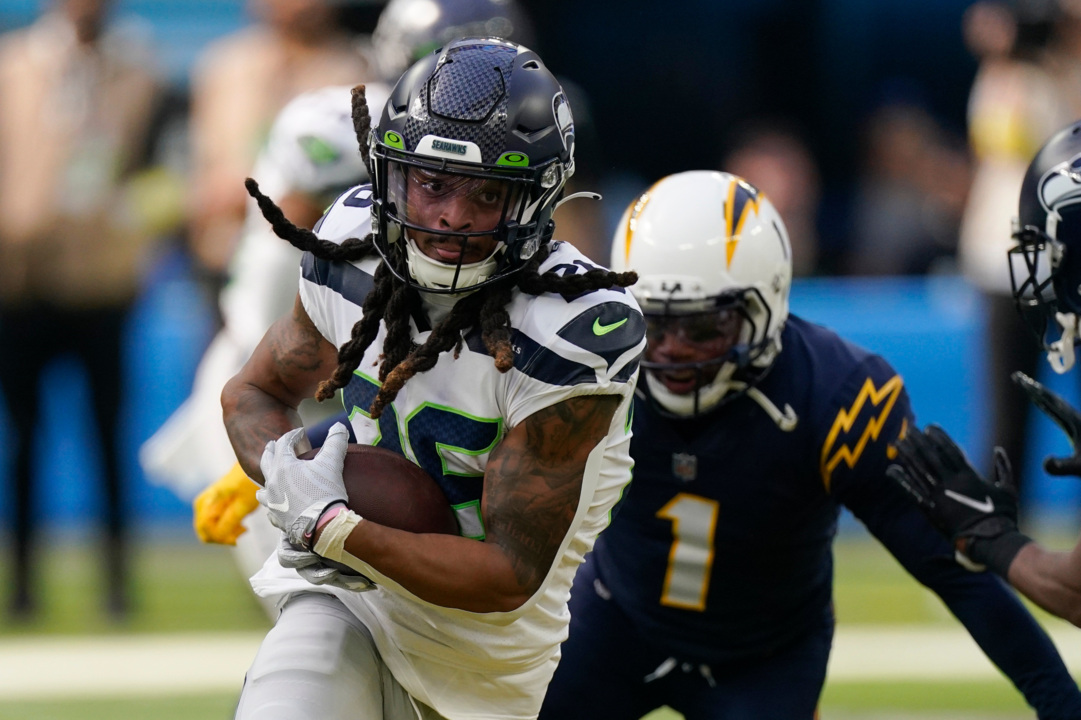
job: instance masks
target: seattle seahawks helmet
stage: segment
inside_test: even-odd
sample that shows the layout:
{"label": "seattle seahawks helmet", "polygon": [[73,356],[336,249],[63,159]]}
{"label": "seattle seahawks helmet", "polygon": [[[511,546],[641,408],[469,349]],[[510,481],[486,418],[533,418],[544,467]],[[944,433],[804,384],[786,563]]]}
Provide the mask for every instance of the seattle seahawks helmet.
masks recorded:
{"label": "seattle seahawks helmet", "polygon": [[390,0],[381,12],[372,37],[372,43],[380,70],[386,77],[396,79],[413,63],[446,43],[461,37],[497,37],[530,46],[534,43],[532,25],[526,13],[516,0]]}
{"label": "seattle seahawks helmet", "polygon": [[[463,38],[416,62],[398,81],[369,140],[373,165],[373,216],[376,246],[398,278],[425,292],[459,295],[512,275],[551,238],[554,228],[552,214],[574,169],[574,124],[563,88],[531,49],[497,38]],[[424,192],[436,199],[453,195],[500,203],[487,226],[462,228],[425,226],[420,207],[426,202]],[[443,263],[421,254],[413,236],[416,232],[460,240],[463,248],[470,237],[495,238],[493,254],[477,262],[463,263],[464,251],[455,262]]]}
{"label": "seattle seahawks helmet", "polygon": [[[667,412],[683,417],[705,412],[749,390],[762,378],[781,349],[781,334],[788,315],[792,262],[788,235],[780,216],[767,198],[742,178],[716,171],[688,171],[665,177],[634,201],[625,211],[612,241],[612,270],[634,269],[639,273],[639,280],[631,289],[646,316],[648,345],[644,361],[645,392]],[[713,356],[684,361],[657,351],[668,335],[677,335],[686,345],[710,348]]]}
{"label": "seattle seahawks helmet", "polygon": [[1008,252],[1013,295],[1019,311],[1035,333],[1056,372],[1063,373],[1072,367],[1075,357],[1074,346],[1078,338],[1078,318],[1081,314],[1081,122],[1076,122],[1057,133],[1040,149],[1030,164],[1022,184],[1013,236],[1016,243]]}

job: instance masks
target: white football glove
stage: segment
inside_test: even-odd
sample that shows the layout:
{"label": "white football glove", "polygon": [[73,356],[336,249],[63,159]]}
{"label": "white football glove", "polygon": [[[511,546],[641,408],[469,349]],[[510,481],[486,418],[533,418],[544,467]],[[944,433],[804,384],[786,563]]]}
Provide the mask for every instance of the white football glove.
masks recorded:
{"label": "white football glove", "polygon": [[312,552],[304,550],[292,544],[283,532],[277,555],[281,567],[295,569],[302,578],[315,585],[329,585],[352,591],[364,591],[376,588],[375,584],[364,575],[353,572],[344,572],[327,564],[324,559]]}
{"label": "white football glove", "polygon": [[291,543],[306,550],[311,550],[312,533],[319,518],[330,505],[347,501],[347,494],[342,478],[345,456],[348,445],[348,431],[343,423],[335,423],[328,433],[324,444],[313,459],[307,460],[297,459],[295,446],[304,433],[304,428],[297,428],[268,443],[259,462],[266,485],[256,493],[257,500],[267,508],[270,521],[285,533]]}

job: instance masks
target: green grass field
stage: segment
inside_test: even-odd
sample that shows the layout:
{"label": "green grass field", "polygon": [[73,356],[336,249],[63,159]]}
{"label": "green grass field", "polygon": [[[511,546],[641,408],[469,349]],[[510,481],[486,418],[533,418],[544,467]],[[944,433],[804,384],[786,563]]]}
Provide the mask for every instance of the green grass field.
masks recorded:
{"label": "green grass field", "polygon": [[[41,614],[32,622],[17,624],[0,620],[0,643],[40,636],[114,637],[149,633],[170,633],[265,630],[270,624],[235,569],[230,555],[225,549],[191,543],[146,543],[134,558],[137,582],[136,609],[129,621],[121,625],[110,622],[101,610],[102,598],[93,543],[51,549],[42,560],[45,589]],[[838,720],[960,719],[1012,720],[1034,716],[1007,680],[991,677],[986,681],[944,682],[828,682],[822,702],[822,718]],[[953,628],[957,626],[937,598],[912,581],[880,547],[869,541],[855,540],[837,543],[836,607],[840,625],[876,625]],[[102,720],[106,718],[177,720],[231,717],[237,693],[216,691],[208,693],[138,697],[12,700],[0,696],[0,717],[10,720]],[[665,708],[649,715],[649,720],[678,720],[679,715]],[[1062,623],[1038,614],[1044,624]]]}

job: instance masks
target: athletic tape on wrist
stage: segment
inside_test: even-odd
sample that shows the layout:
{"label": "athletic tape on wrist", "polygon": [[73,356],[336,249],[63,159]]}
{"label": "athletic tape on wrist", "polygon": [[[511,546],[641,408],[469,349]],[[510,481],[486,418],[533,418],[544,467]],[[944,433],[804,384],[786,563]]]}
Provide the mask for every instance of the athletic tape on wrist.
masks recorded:
{"label": "athletic tape on wrist", "polygon": [[314,552],[320,556],[338,562],[346,562],[343,557],[353,557],[344,551],[344,545],[352,531],[363,519],[347,508],[338,513],[323,527],[319,539],[314,548]]}

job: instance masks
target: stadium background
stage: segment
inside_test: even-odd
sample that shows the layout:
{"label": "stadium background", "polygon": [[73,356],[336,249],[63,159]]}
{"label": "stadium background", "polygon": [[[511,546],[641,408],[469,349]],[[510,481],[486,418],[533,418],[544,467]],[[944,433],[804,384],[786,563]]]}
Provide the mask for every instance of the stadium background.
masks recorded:
{"label": "stadium background", "polygon": [[[977,66],[962,44],[960,22],[968,0],[683,0],[677,4],[651,1],[525,0],[537,24],[538,48],[554,71],[576,83],[589,98],[594,133],[581,141],[581,167],[591,165],[612,226],[628,198],[655,177],[688,168],[716,166],[729,133],[755,117],[784,117],[800,124],[821,166],[827,220],[819,229],[827,262],[844,252],[845,234],[827,218],[844,216],[857,182],[860,123],[877,105],[899,99],[926,107],[943,126],[963,140],[967,94]],[[123,435],[128,505],[147,549],[136,572],[147,583],[132,630],[162,632],[230,629],[261,634],[265,620],[221,549],[197,547],[191,534],[189,506],[144,479],[136,460],[137,448],[187,395],[198,360],[214,329],[213,312],[192,277],[189,261],[174,245],[156,256],[129,325],[124,364],[128,382]],[[877,278],[826,276],[796,280],[792,294],[792,310],[886,356],[904,376],[920,422],[942,423],[981,465],[990,455],[983,315],[980,295],[949,271],[937,275]],[[96,442],[88,418],[85,380],[73,362],[54,366],[41,400],[46,408],[36,452],[47,459],[37,502],[54,536],[77,543],[93,530],[101,500],[96,493]],[[838,565],[838,606],[844,610],[842,624],[916,623],[946,635],[958,629],[938,603],[872,548],[863,547],[859,526],[846,518]],[[208,42],[247,23],[243,0],[116,0],[116,12],[141,17],[153,33],[179,108],[183,106],[190,63]],[[24,632],[85,635],[117,631],[84,607],[81,593],[94,582],[88,549],[46,559],[51,600],[45,627],[0,628],[3,661],[25,662]],[[1078,527],[1081,484],[1048,478],[1037,464],[1046,453],[1068,451],[1066,440],[1045,418],[1035,417],[1023,502],[1029,526],[1043,525],[1072,543]],[[955,708],[941,717],[988,717],[963,713],[971,707],[1017,707],[1017,698],[992,670],[991,679],[963,677],[943,702],[927,700],[924,707]],[[239,683],[228,679],[188,715],[166,713],[161,701],[147,700],[146,711],[89,703],[61,717],[225,717]],[[927,688],[911,679],[898,683],[830,683],[825,706],[842,706],[837,697],[866,696],[853,704],[879,708],[902,696],[918,698]],[[37,17],[44,0],[0,0],[0,31],[25,25]],[[37,706],[0,701],[0,717],[55,717]],[[6,483],[10,458],[0,442],[0,524],[11,512]],[[1076,403],[1077,378],[1054,377],[1044,365],[1040,378]],[[356,24],[370,24],[378,12],[375,4],[352,2]],[[0,437],[10,431],[0,403]]]}
{"label": "stadium background", "polygon": [[[914,102],[930,110],[943,126],[963,137],[965,103],[976,65],[962,44],[960,26],[966,0],[761,0],[753,3],[688,0],[667,8],[648,0],[625,0],[619,3],[530,0],[540,49],[555,71],[578,84],[589,98],[595,132],[582,141],[580,167],[592,168],[612,227],[630,195],[661,175],[687,168],[716,166],[728,133],[753,117],[783,117],[802,128],[822,168],[824,205],[845,206],[855,185],[860,122],[882,102]],[[797,280],[792,293],[792,310],[885,355],[904,376],[920,421],[942,423],[981,464],[990,452],[981,297],[954,274],[930,276],[883,278],[820,277]],[[186,257],[174,247],[157,255],[130,323],[125,366],[130,382],[124,417],[124,457],[128,473],[128,499],[143,532],[186,532],[189,509],[166,490],[147,484],[135,459],[137,448],[187,395],[198,358],[214,330],[211,308],[192,282]],[[50,521],[69,531],[85,527],[95,514],[95,443],[85,411],[86,387],[75,364],[58,363],[42,398],[46,411],[39,453],[49,458],[42,487],[49,487]],[[160,62],[182,107],[190,64],[207,42],[248,22],[243,0],[117,0],[115,12],[142,18],[157,41]],[[1036,444],[1024,469],[1027,511],[1033,519],[1062,525],[1075,519],[1081,485],[1048,479],[1037,462],[1045,453],[1068,448],[1049,420],[1034,418]],[[0,31],[30,23],[41,9],[43,0],[0,1]],[[842,213],[825,213],[820,235],[827,263],[845,237],[827,224]],[[352,2],[351,18],[359,28],[372,25],[379,9],[377,3]],[[1078,394],[1073,379],[1041,377],[1072,400]],[[8,511],[6,493],[0,493],[0,518]],[[0,444],[0,469],[9,460]]]}

